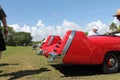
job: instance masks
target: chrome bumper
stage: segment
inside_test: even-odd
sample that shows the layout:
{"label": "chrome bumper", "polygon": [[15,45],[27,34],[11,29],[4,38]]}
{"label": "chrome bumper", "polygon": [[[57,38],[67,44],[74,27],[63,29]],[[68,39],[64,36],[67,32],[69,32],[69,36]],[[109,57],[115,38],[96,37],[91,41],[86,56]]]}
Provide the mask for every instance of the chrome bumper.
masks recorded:
{"label": "chrome bumper", "polygon": [[63,61],[62,61],[64,57],[63,55],[59,55],[53,52],[50,52],[48,58],[48,62],[51,63],[56,63],[63,64]]}

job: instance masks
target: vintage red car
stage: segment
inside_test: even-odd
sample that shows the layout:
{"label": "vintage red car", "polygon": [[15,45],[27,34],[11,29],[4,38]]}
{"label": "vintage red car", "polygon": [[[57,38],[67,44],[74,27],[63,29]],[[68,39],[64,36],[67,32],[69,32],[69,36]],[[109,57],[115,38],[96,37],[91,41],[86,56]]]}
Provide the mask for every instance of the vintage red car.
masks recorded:
{"label": "vintage red car", "polygon": [[[51,40],[51,43],[56,39],[55,41],[55,43],[43,48],[43,50],[41,47],[42,53],[42,54],[48,57],[48,62],[51,62],[61,64],[72,64],[89,65],[102,65],[102,69],[104,73],[115,73],[119,71],[120,67],[120,36],[114,35],[103,35],[91,36],[87,37],[85,33],[81,31],[69,30],[69,32],[68,30],[62,40],[59,36],[59,40],[58,38],[57,40],[55,35],[54,37],[55,38]],[[48,42],[47,41],[44,43],[48,43],[50,39],[47,38]]]}
{"label": "vintage red car", "polygon": [[[42,55],[43,53],[45,53],[46,50],[48,47],[51,47],[51,45],[57,44],[56,43],[58,43],[58,41],[61,41],[61,39],[60,36],[57,35],[49,35],[45,41],[42,42],[40,46],[40,51],[37,53],[38,55]],[[45,55],[45,54],[44,55]]]}

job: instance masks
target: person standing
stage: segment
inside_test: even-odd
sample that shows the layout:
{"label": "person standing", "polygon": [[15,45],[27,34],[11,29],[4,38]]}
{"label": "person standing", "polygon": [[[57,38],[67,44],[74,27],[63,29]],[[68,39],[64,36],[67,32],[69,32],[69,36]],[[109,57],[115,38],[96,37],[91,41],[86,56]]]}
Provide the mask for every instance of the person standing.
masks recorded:
{"label": "person standing", "polygon": [[88,32],[88,36],[98,35],[98,31],[97,33],[98,27],[93,27],[92,31]]}
{"label": "person standing", "polygon": [[[8,35],[8,27],[7,27],[7,20],[6,19],[7,16],[6,15],[2,7],[0,6],[0,60],[2,55],[2,51],[6,50],[6,45],[3,37],[3,35],[6,36]],[[4,27],[2,32],[1,23],[3,24],[3,27]],[[2,33],[3,32],[3,33]]]}

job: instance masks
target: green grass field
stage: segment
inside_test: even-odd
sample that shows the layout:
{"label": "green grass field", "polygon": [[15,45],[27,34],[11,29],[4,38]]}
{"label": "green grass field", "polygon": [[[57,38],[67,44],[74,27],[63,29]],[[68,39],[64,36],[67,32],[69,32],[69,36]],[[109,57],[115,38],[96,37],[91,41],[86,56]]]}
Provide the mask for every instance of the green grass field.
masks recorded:
{"label": "green grass field", "polygon": [[112,74],[103,74],[98,66],[89,66],[71,65],[56,65],[50,64],[47,62],[47,58],[43,57],[45,56],[40,56],[36,55],[36,52],[39,50],[32,50],[32,48],[30,47],[7,47],[7,50],[3,52],[2,58],[0,62],[0,80],[120,80],[120,73]]}

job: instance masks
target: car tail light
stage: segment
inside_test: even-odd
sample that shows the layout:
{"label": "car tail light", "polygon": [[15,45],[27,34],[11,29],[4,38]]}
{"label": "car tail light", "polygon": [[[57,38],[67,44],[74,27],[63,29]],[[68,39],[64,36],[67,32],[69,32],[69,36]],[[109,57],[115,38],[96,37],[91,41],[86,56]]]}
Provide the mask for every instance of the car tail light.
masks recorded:
{"label": "car tail light", "polygon": [[42,48],[42,46],[39,47]]}
{"label": "car tail light", "polygon": [[54,47],[59,48],[59,44],[55,44],[57,45]]}
{"label": "car tail light", "polygon": [[55,52],[57,52],[57,49],[52,50]]}
{"label": "car tail light", "polygon": [[61,41],[58,41],[58,44],[61,44]]}

